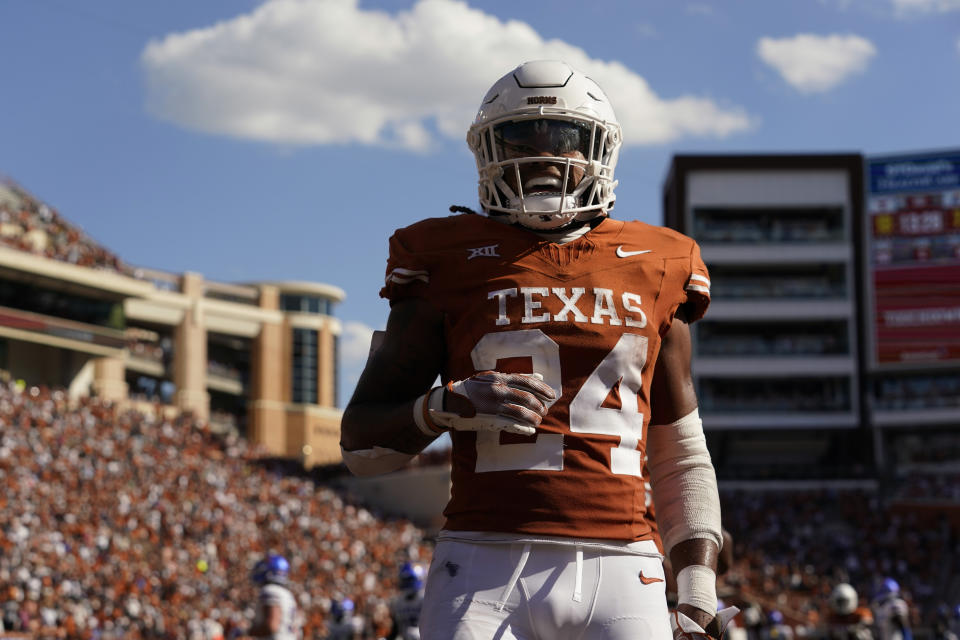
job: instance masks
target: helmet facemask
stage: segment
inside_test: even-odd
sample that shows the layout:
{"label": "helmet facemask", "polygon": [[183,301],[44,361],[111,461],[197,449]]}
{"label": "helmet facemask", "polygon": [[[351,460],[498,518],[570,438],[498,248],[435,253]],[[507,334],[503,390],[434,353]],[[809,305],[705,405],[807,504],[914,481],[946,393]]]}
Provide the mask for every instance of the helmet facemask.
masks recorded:
{"label": "helmet facemask", "polygon": [[619,143],[619,130],[597,120],[571,116],[567,113],[551,114],[543,107],[529,115],[499,118],[475,128],[475,153],[480,173],[480,202],[487,211],[510,215],[512,221],[532,229],[543,230],[559,229],[576,220],[587,220],[606,212],[613,204],[613,167],[609,162]]}
{"label": "helmet facemask", "polygon": [[482,207],[491,215],[508,215],[511,221],[535,230],[558,230],[576,221],[586,221],[606,214],[615,202],[613,176],[621,142],[621,130],[606,95],[594,81],[561,61],[543,60],[524,63],[498,80],[488,92],[467,135],[467,141],[475,157],[479,176],[479,196]]}

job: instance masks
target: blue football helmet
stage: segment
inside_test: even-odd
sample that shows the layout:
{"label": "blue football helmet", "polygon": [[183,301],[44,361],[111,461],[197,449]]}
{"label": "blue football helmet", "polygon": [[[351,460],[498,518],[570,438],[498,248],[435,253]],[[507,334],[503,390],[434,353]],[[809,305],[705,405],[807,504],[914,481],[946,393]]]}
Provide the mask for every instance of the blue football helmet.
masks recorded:
{"label": "blue football helmet", "polygon": [[287,583],[289,574],[289,563],[284,557],[276,554],[270,554],[265,558],[258,561],[253,570],[252,575],[253,582],[259,585],[270,583],[284,585]]}
{"label": "blue football helmet", "polygon": [[406,591],[419,591],[423,586],[424,571],[422,566],[407,562],[402,565],[399,574],[398,585],[401,590]]}
{"label": "blue football helmet", "polygon": [[344,618],[352,613],[355,607],[354,602],[349,598],[345,598],[342,600],[332,602],[330,610],[331,615],[335,621],[339,622],[343,621]]}
{"label": "blue football helmet", "polygon": [[883,580],[877,591],[877,598],[884,598],[893,595],[899,594],[900,590],[900,586],[896,580],[888,577]]}

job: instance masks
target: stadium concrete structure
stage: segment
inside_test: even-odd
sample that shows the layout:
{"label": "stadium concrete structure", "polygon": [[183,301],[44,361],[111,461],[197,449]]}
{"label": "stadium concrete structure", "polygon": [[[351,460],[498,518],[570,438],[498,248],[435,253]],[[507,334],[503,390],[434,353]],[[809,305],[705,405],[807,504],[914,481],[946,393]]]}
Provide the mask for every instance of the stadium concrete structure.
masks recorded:
{"label": "stadium concrete structure", "polygon": [[268,282],[233,284],[210,281],[198,273],[176,274],[124,266],[114,258],[89,266],[47,256],[56,255],[58,238],[71,237],[73,260],[92,242],[54,211],[10,182],[0,183],[0,369],[31,384],[65,386],[73,396],[91,394],[147,412],[168,407],[192,412],[218,430],[235,430],[279,457],[301,460],[306,467],[339,462],[339,426],[341,411],[337,408],[338,346],[341,324],[332,311],[346,296],[340,288],[316,282]]}
{"label": "stadium concrete structure", "polygon": [[[866,159],[860,153],[811,154],[677,155],[672,159],[663,188],[664,223],[698,240],[711,275],[713,300],[706,318],[693,326],[693,369],[710,446],[721,480],[756,478],[889,478],[910,472],[909,451],[938,450],[958,460],[956,429],[960,424],[960,367],[957,362],[906,361],[885,369],[872,363],[871,330],[876,320],[869,304],[874,262],[868,261],[865,174]],[[953,212],[944,204],[942,218],[956,222],[953,238],[960,247],[960,208]],[[960,344],[960,323],[945,332],[949,342]],[[945,263],[960,262],[960,249]]]}

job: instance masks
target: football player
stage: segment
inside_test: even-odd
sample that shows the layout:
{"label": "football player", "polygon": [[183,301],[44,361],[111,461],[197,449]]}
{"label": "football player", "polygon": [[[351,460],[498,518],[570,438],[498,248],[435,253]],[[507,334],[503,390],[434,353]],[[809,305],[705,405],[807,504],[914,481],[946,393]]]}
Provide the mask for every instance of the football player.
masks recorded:
{"label": "football player", "polygon": [[793,627],[787,624],[782,613],[775,609],[770,611],[767,617],[767,627],[764,638],[768,640],[793,640],[794,636]]}
{"label": "football player", "polygon": [[828,640],[875,640],[870,629],[873,623],[873,616],[868,607],[860,607],[857,591],[849,583],[839,583],[833,589],[828,599],[830,610],[827,616]]}
{"label": "football player", "polygon": [[330,611],[331,621],[328,625],[328,631],[327,640],[355,640],[361,637],[364,626],[364,619],[360,616],[355,614],[355,606],[353,600],[349,598],[332,601]]}
{"label": "football player", "polygon": [[407,562],[403,564],[400,570],[398,584],[399,594],[392,599],[390,604],[391,626],[391,632],[387,637],[391,640],[420,640],[419,621],[422,604],[424,583],[423,579],[424,571],[421,565]]}
{"label": "football player", "polygon": [[247,634],[253,637],[268,638],[275,640],[293,640],[301,638],[302,620],[294,596],[288,587],[289,579],[289,563],[284,557],[276,554],[271,554],[256,563],[252,573],[252,580],[260,588],[257,600],[253,625]]}
{"label": "football player", "polygon": [[888,577],[882,582],[872,603],[872,607],[877,640],[912,640],[912,633],[909,618],[909,606],[900,594],[900,586],[896,580]]}
{"label": "football player", "polygon": [[[701,317],[709,304],[710,281],[698,247],[692,239],[662,227],[610,218],[622,131],[604,91],[592,80],[560,60],[523,63],[496,82],[484,98],[466,139],[477,161],[481,213],[453,206],[461,215],[430,218],[394,232],[382,294],[392,305],[382,346],[372,354],[343,415],[341,445],[346,465],[359,476],[398,470],[438,436],[449,432],[452,442],[452,492],[427,578],[419,631],[425,640],[497,637],[506,640],[631,638],[718,638],[735,609],[716,612],[715,569],[722,540],[716,479],[705,441],[690,373],[690,323]],[[646,500],[642,464],[646,453],[664,548],[676,572],[679,604],[672,614],[665,605],[663,564],[644,513]],[[431,387],[439,373],[443,385]]]}

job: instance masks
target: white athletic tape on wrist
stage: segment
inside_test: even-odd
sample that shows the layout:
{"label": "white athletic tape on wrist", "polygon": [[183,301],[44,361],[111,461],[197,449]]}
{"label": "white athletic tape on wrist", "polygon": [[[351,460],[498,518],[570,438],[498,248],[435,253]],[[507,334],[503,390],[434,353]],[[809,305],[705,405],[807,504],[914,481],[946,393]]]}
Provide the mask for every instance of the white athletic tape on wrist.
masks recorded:
{"label": "white athletic tape on wrist", "polygon": [[435,437],[441,434],[446,430],[438,426],[432,418],[430,414],[439,409],[442,410],[443,402],[443,387],[435,387],[416,399],[413,409],[413,417],[416,425],[421,432],[426,435],[431,437]]}
{"label": "white athletic tape on wrist", "polygon": [[663,543],[668,555],[675,545],[685,540],[699,538],[712,539],[720,550],[722,546],[722,535],[719,497],[715,473],[707,447],[698,410],[694,409],[691,413],[668,425],[648,427],[647,452],[651,486]]}
{"label": "white athletic tape on wrist", "polygon": [[676,575],[677,585],[678,604],[688,604],[710,613],[716,612],[717,608],[716,583],[716,575],[714,571],[705,565],[693,564],[684,568]]}

